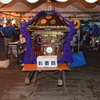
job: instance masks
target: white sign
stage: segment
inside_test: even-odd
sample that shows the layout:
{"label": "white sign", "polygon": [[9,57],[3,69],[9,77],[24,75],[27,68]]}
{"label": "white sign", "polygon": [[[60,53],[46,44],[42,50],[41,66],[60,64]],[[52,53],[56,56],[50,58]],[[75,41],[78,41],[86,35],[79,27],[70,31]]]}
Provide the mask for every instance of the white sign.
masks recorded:
{"label": "white sign", "polygon": [[37,67],[57,67],[58,63],[57,65],[57,56],[38,56],[37,59]]}

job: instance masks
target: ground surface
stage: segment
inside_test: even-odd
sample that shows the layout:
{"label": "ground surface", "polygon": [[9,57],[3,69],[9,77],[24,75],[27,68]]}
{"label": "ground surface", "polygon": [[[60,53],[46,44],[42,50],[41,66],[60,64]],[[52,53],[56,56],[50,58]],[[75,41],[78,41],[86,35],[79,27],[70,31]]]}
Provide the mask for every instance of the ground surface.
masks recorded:
{"label": "ground surface", "polygon": [[[42,80],[37,81],[36,87],[34,89],[32,82],[29,85],[25,85],[24,81],[26,76],[29,72],[22,72],[22,67],[16,63],[16,59],[11,60],[10,65],[8,68],[0,68],[0,100],[100,100],[100,50],[90,51],[86,47],[82,47],[81,50],[83,53],[85,57],[85,59],[87,63],[86,65],[78,67],[73,67],[72,66],[71,71],[67,71],[65,72],[66,76],[66,84],[67,90],[65,93],[63,87],[58,87],[57,84],[57,80],[54,79],[50,77],[46,78],[45,78]],[[6,57],[4,49],[4,44],[2,38],[0,41],[0,60],[2,60],[6,59]]]}

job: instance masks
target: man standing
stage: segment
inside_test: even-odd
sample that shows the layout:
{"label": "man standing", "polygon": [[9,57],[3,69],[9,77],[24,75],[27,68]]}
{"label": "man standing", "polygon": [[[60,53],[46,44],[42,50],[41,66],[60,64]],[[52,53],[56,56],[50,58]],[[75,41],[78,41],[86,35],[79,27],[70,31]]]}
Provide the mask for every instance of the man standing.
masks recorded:
{"label": "man standing", "polygon": [[3,37],[4,36],[5,50],[7,45],[7,44],[12,41],[12,37],[15,32],[15,30],[13,26],[12,28],[12,23],[11,22],[7,22],[6,25],[6,27],[3,27],[2,32]]}
{"label": "man standing", "polygon": [[92,47],[95,48],[96,48],[96,41],[99,35],[99,30],[97,29],[99,29],[97,25],[95,25],[94,28],[94,30],[92,34],[92,38],[93,42]]}

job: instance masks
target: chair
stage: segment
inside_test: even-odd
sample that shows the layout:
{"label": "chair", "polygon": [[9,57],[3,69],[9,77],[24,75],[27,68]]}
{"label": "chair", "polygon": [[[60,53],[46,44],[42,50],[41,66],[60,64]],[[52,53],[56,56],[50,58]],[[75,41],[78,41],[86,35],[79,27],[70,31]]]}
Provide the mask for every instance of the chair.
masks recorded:
{"label": "chair", "polygon": [[[18,54],[17,56],[18,52],[18,47],[19,41],[15,41],[17,42],[9,42],[7,45],[7,53],[6,51],[7,55],[7,59],[17,59],[17,65],[18,63]],[[14,55],[14,53],[15,53],[15,54]]]}

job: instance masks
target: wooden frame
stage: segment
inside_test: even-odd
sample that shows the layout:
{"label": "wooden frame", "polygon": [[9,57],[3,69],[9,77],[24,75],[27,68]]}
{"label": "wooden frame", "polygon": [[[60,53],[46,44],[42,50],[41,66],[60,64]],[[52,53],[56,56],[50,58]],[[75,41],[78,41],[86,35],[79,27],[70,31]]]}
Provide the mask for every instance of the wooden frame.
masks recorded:
{"label": "wooden frame", "polygon": [[[25,80],[25,84],[29,84],[31,82],[32,76],[33,78],[33,85],[35,85],[37,80],[40,79],[39,77],[38,79],[38,75],[40,71],[41,72],[46,75],[43,77],[42,76],[41,79],[45,77],[49,77],[48,76],[52,77],[56,79],[58,79],[58,86],[64,86],[64,91],[66,91],[66,81],[65,70],[70,70],[70,69],[66,63],[61,63],[57,65],[59,66],[57,67],[37,67],[37,64],[25,64],[25,65],[22,69],[22,71],[30,71],[30,74],[26,76]],[[58,78],[56,78],[55,76],[51,76],[56,73],[57,73],[58,73]],[[54,71],[56,72],[52,72],[50,75],[48,72],[46,74],[46,71]]]}

